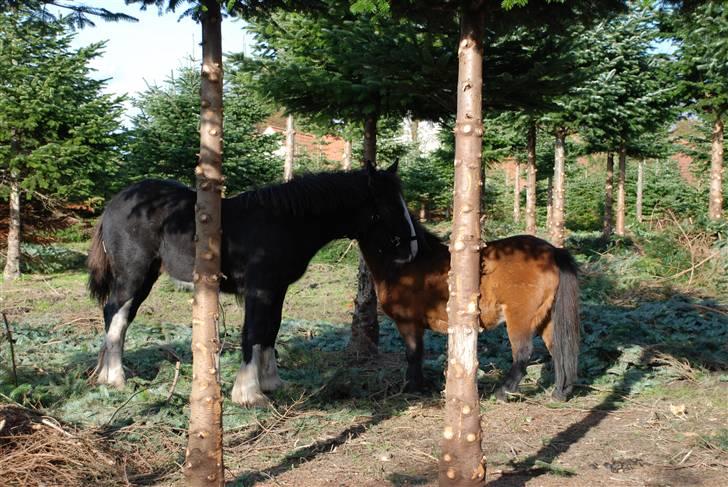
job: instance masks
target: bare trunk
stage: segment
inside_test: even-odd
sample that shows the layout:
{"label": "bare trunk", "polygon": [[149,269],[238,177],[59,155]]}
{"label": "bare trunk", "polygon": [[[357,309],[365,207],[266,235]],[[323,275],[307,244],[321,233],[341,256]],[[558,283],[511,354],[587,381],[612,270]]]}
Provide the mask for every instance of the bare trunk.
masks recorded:
{"label": "bare trunk", "polygon": [[10,185],[9,206],[9,222],[7,240],[7,249],[6,258],[3,275],[5,281],[14,280],[20,278],[20,262],[21,254],[20,250],[21,232],[20,191],[20,183],[15,179],[11,179]]}
{"label": "bare trunk", "polygon": [[192,342],[193,376],[190,397],[190,419],[188,445],[183,469],[189,486],[224,486],[222,408],[219,367],[218,301],[220,273],[221,223],[221,194],[223,189],[222,166],[222,85],[223,84],[220,5],[214,0],[203,0],[202,29],[202,55],[200,149],[199,163],[195,169],[197,194],[196,209],[195,261],[193,274],[194,294],[192,309]]}
{"label": "bare trunk", "polygon": [[420,203],[419,215],[419,219],[421,222],[425,222],[429,219],[429,214],[427,200],[423,199]]}
{"label": "bare trunk", "polygon": [[534,122],[530,122],[527,137],[527,178],[526,201],[526,232],[532,235],[536,235],[536,188],[537,180],[536,157],[536,127]]}
{"label": "bare trunk", "polygon": [[635,210],[636,214],[636,218],[638,222],[642,223],[643,219],[642,211],[643,197],[644,171],[644,160],[640,160],[638,166],[637,188],[636,191],[636,205]]}
{"label": "bare trunk", "polygon": [[551,237],[552,244],[558,247],[563,247],[565,240],[565,152],[564,146],[565,138],[565,131],[557,129],[555,143],[555,159],[554,172],[553,191]]}
{"label": "bare trunk", "polygon": [[709,204],[709,218],[715,221],[721,219],[722,215],[723,198],[722,189],[723,159],[723,151],[724,123],[720,117],[716,117],[712,133],[711,162],[711,170]]}
{"label": "bare trunk", "polygon": [[607,238],[611,236],[613,229],[613,184],[614,162],[614,155],[610,150],[607,154],[606,178],[605,187],[604,214],[603,217],[603,235]]}
{"label": "bare trunk", "polygon": [[295,154],[295,137],[294,120],[292,115],[288,115],[287,120],[285,155],[284,168],[284,181],[290,181],[293,177],[293,169]]}
{"label": "bare trunk", "polygon": [[450,297],[448,303],[448,363],[446,377],[445,425],[442,433],[441,448],[442,454],[439,464],[439,486],[485,486],[486,467],[481,442],[480,405],[476,377],[478,368],[477,339],[479,326],[480,244],[479,206],[481,187],[476,182],[481,179],[482,110],[483,12],[481,8],[470,10],[463,7],[461,14],[461,34],[459,48],[458,98],[455,131],[455,148],[454,217],[450,248],[451,252]]}
{"label": "bare trunk", "polygon": [[618,171],[617,194],[617,202],[616,225],[615,233],[619,236],[625,236],[625,211],[626,207],[625,202],[625,189],[626,167],[626,148],[624,144],[621,144],[619,151],[619,164]]}
{"label": "bare trunk", "polygon": [[521,190],[520,183],[520,165],[518,161],[516,161],[515,169],[514,190],[513,210],[513,214],[514,222],[517,223],[520,221],[520,194]]}
{"label": "bare trunk", "polygon": [[[368,355],[376,353],[378,349],[379,333],[379,326],[377,316],[377,299],[372,278],[363,258],[360,253],[358,276],[358,291],[355,299],[352,323],[352,334],[350,348],[356,353]],[[376,165],[377,135],[377,116],[373,114],[366,117],[364,131],[364,161],[369,161]]]}
{"label": "bare trunk", "polygon": [[416,153],[419,153],[419,140],[418,138],[419,120],[412,118],[414,119],[410,119],[410,132],[411,142],[414,146]]}
{"label": "bare trunk", "polygon": [[547,197],[546,220],[546,227],[550,235],[552,230],[553,220],[553,178],[549,176],[548,180],[547,191]]}
{"label": "bare trunk", "polygon": [[346,139],[344,143],[344,150],[342,164],[342,168],[344,171],[348,171],[351,169],[352,153],[352,144],[350,140]]}

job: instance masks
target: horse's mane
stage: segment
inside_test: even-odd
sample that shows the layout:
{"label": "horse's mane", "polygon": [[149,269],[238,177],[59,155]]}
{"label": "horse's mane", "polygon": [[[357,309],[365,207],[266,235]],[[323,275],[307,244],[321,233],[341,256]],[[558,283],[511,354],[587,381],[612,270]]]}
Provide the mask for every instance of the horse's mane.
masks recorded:
{"label": "horse's mane", "polygon": [[[345,172],[341,171],[314,173],[297,176],[292,180],[282,184],[277,184],[246,192],[230,199],[246,209],[262,208],[293,215],[318,214],[359,206],[371,196],[368,185],[368,176],[365,170]],[[386,177],[382,171],[376,177]]]}
{"label": "horse's mane", "polygon": [[442,237],[439,236],[429,230],[413,216],[411,219],[415,228],[415,232],[418,238],[419,249],[418,251],[420,255],[427,256],[442,249],[443,247],[447,248],[447,244]]}

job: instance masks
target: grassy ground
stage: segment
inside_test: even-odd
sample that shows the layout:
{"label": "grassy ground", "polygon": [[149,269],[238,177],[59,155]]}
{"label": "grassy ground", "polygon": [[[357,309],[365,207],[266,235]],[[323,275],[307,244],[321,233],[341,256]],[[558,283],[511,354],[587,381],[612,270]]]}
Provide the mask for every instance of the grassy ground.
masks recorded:
{"label": "grassy ground", "polygon": [[[594,236],[583,235],[570,241],[582,266],[584,332],[580,367],[582,379],[575,398],[564,404],[550,402],[551,377],[547,355],[540,339],[519,396],[508,404],[495,403],[491,393],[510,363],[510,348],[503,328],[480,336],[480,382],[489,485],[724,485],[728,470],[728,308],[718,259],[700,265],[700,251],[642,235],[607,245]],[[52,274],[31,274],[3,289],[0,304],[14,333],[18,386],[14,385],[8,342],[0,341],[0,418],[7,420],[0,430],[0,456],[15,455],[16,462],[0,462],[0,477],[22,483],[81,485],[176,484],[182,481],[178,468],[184,453],[191,369],[190,356],[189,296],[162,277],[141,310],[127,337],[125,361],[129,383],[123,392],[86,383],[104,330],[99,309],[87,298],[84,273],[74,269]],[[419,396],[402,393],[405,363],[402,344],[391,322],[382,316],[381,354],[375,360],[352,356],[346,351],[352,299],[355,291],[356,250],[339,241],[317,256],[306,275],[288,291],[278,348],[280,369],[288,387],[276,393],[271,409],[245,410],[225,400],[226,466],[231,485],[435,485],[442,404],[439,394]],[[223,297],[224,322],[221,367],[224,393],[227,398],[240,361],[239,332],[242,314],[233,297]],[[445,352],[445,336],[428,335],[425,373],[441,387]],[[35,467],[19,468],[35,457]],[[50,460],[40,465],[40,451]]]}

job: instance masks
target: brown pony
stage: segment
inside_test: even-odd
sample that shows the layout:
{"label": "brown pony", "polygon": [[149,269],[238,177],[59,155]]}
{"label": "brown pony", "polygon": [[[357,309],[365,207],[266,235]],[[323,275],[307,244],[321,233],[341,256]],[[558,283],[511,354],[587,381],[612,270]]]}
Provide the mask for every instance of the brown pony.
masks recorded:
{"label": "brown pony", "polygon": [[[567,250],[558,248],[543,240],[529,235],[519,235],[487,243],[481,251],[480,325],[483,330],[493,329],[505,320],[512,351],[513,363],[502,386],[495,392],[498,400],[506,400],[508,393],[516,392],[532,353],[534,335],[541,335],[552,357],[555,371],[555,386],[553,397],[558,400],[567,400],[576,379],[579,347],[579,287],[577,277],[577,265]],[[378,298],[385,313],[394,320],[405,343],[408,366],[406,378],[408,390],[421,390],[424,384],[422,370],[424,329],[445,333],[447,329],[448,273],[450,269],[450,254],[448,248],[440,239],[420,225],[416,225],[419,251],[414,261],[403,264],[395,264],[373,248],[361,244],[361,250],[374,278]]]}

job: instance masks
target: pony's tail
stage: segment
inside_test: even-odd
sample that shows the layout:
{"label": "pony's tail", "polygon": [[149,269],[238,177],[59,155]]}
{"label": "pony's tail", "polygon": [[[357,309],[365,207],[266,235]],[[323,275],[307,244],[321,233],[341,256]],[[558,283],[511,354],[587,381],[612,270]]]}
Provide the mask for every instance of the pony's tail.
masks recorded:
{"label": "pony's tail", "polygon": [[552,313],[553,332],[552,353],[555,375],[555,382],[554,397],[559,400],[567,400],[577,378],[578,359],[580,343],[580,306],[579,302],[580,292],[578,280],[578,266],[571,255],[566,249],[555,249],[554,257],[560,272],[560,278]]}
{"label": "pony's tail", "polygon": [[106,302],[109,296],[113,276],[110,263],[102,238],[102,230],[103,214],[94,230],[90,248],[87,260],[87,267],[89,271],[89,276],[87,285],[92,298],[102,305]]}

